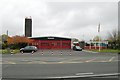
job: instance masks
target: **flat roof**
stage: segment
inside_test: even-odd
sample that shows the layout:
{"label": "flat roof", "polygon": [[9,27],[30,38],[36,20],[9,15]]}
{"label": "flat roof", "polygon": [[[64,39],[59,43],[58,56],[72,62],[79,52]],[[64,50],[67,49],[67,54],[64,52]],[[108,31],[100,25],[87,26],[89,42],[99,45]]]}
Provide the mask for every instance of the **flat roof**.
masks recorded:
{"label": "flat roof", "polygon": [[71,38],[60,37],[50,36],[46,36],[42,37],[27,37],[31,39],[42,40],[71,40]]}

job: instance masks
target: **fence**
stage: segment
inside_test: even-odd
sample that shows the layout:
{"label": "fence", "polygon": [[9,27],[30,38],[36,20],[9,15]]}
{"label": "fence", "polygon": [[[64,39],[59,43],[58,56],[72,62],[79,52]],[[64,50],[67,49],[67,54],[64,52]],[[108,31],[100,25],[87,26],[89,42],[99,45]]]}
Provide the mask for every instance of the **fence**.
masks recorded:
{"label": "fence", "polygon": [[[84,49],[99,49],[99,46],[94,47],[96,46],[85,46]],[[107,49],[107,47],[105,46],[100,46],[100,49]]]}

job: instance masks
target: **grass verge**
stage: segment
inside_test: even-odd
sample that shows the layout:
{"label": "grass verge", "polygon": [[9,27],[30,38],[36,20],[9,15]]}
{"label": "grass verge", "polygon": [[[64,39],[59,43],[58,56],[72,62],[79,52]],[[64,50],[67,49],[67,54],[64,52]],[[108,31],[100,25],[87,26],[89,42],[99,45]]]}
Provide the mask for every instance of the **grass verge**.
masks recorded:
{"label": "grass verge", "polygon": [[120,50],[110,49],[102,49],[99,51],[98,49],[94,50],[93,49],[89,51],[99,52],[112,53],[116,53],[120,52]]}
{"label": "grass verge", "polygon": [[0,52],[2,54],[12,54],[10,53],[15,54],[19,52],[20,51],[16,49],[14,50],[1,49]]}

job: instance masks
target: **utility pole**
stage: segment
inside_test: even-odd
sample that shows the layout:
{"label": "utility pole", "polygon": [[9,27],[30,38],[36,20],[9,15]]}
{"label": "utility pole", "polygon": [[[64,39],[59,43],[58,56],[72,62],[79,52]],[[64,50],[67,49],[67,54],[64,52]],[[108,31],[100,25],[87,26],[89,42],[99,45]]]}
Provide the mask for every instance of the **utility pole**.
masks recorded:
{"label": "utility pole", "polygon": [[100,24],[99,22],[98,28],[99,40],[99,53],[101,49],[100,46],[101,48],[100,42],[101,44],[100,39]]}
{"label": "utility pole", "polygon": [[85,44],[84,33],[83,36],[83,48],[85,48]]}
{"label": "utility pole", "polygon": [[8,37],[8,29],[6,33],[7,35]]}
{"label": "utility pole", "polygon": [[[7,40],[6,39],[7,48],[7,52],[10,53],[10,48],[9,48]],[[8,40],[8,29],[6,32],[7,38]]]}

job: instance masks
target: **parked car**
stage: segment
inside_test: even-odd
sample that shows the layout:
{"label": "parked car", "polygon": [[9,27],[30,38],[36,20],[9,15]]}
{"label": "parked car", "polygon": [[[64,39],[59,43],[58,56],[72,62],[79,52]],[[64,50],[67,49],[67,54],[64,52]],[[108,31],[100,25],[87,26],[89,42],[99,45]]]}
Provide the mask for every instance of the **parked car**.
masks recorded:
{"label": "parked car", "polygon": [[32,52],[33,53],[37,51],[38,50],[36,46],[27,46],[25,47],[20,49],[21,54],[22,53],[27,52]]}
{"label": "parked car", "polygon": [[75,46],[74,45],[73,50],[78,51],[82,51],[82,48],[79,46]]}

